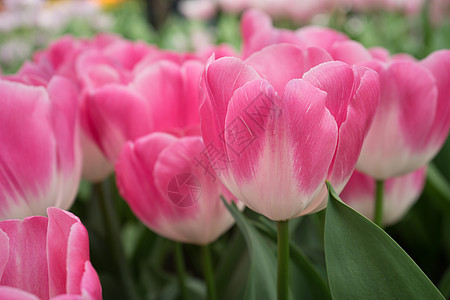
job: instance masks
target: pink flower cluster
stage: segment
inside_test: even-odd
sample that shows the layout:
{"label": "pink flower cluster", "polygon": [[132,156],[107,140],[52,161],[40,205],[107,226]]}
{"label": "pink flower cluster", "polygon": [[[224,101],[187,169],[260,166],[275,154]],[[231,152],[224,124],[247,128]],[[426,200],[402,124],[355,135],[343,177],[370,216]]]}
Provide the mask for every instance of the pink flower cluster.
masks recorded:
{"label": "pink flower cluster", "polygon": [[[440,50],[420,62],[406,55],[391,55],[381,48],[366,49],[343,34],[327,28],[307,27],[294,31],[274,28],[269,17],[260,11],[250,10],[242,18],[243,48],[239,55],[226,45],[216,46],[203,53],[171,52],[140,42],[131,42],[113,35],[100,35],[92,39],[61,38],[39,53],[16,74],[0,78],[0,141],[3,147],[0,156],[0,218],[0,247],[0,292],[33,294],[45,299],[65,294],[96,299],[102,297],[95,271],[90,266],[86,231],[75,216],[56,208],[49,208],[47,217],[31,217],[21,221],[8,219],[44,214],[49,205],[68,209],[74,200],[81,174],[87,180],[100,181],[115,170],[120,193],[140,220],[155,232],[173,240],[204,245],[215,240],[234,223],[220,197],[241,208],[245,205],[273,220],[285,220],[322,210],[327,202],[326,179],[340,193],[350,179],[342,197],[360,209],[372,200],[373,180],[389,179],[387,194],[392,193],[388,222],[392,222],[408,208],[420,192],[425,174],[423,168],[439,150],[447,138],[450,126],[450,50]],[[39,251],[33,254],[42,257],[15,271],[18,262],[26,263],[14,249],[31,250],[24,240],[35,232],[34,242]],[[21,272],[29,271],[44,278],[36,288]],[[415,187],[413,195],[406,192],[410,186]],[[366,175],[354,173],[355,167]]]}
{"label": "pink flower cluster", "polygon": [[[274,17],[281,17],[288,18],[296,22],[308,22],[316,15],[322,13],[331,13],[336,10],[342,10],[351,9],[355,11],[385,10],[390,11],[399,11],[408,14],[419,14],[424,4],[425,0],[305,0],[301,1],[283,0],[186,0],[182,0],[179,5],[179,9],[186,17],[194,19],[207,19],[212,17],[219,9],[226,12],[239,13],[247,9],[259,9],[269,14]],[[444,0],[434,0],[430,2],[432,16],[438,16],[442,20],[443,14],[442,8],[446,5]]]}

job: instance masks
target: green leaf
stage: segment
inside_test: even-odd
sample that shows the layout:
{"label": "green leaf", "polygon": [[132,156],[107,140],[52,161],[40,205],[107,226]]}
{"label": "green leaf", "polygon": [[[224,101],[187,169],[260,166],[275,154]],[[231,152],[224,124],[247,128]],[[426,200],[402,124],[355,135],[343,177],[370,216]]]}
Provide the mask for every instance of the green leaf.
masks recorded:
{"label": "green leaf", "polygon": [[[291,265],[296,267],[302,274],[310,291],[315,299],[331,299],[331,295],[326,281],[320,274],[317,269],[311,261],[306,255],[301,248],[296,245],[291,238],[290,245],[290,255]],[[273,225],[265,218],[261,217],[257,226],[270,238],[275,242],[277,241],[277,232]],[[293,296],[300,297],[299,295],[295,295]],[[298,282],[294,284],[299,284]],[[293,283],[291,280],[291,284]]]}
{"label": "green leaf", "polygon": [[265,238],[255,229],[241,213],[234,204],[230,205],[222,198],[224,203],[234,218],[236,223],[244,237],[248,248],[250,259],[250,271],[245,294],[245,299],[276,299],[276,275],[277,271],[276,266],[276,257],[273,245],[269,244]]}
{"label": "green leaf", "polygon": [[367,300],[374,299],[445,299],[438,290],[416,264],[403,250],[399,245],[380,228],[342,202],[328,182],[329,196],[325,228],[325,252],[329,282],[333,299],[363,299]]}

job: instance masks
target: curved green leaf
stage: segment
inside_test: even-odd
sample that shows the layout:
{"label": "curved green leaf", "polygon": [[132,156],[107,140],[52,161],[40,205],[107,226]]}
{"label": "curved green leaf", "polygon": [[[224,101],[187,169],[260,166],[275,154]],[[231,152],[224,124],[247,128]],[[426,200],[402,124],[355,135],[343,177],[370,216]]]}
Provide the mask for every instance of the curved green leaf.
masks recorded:
{"label": "curved green leaf", "polygon": [[438,290],[416,264],[396,242],[377,226],[342,202],[328,182],[329,196],[325,228],[325,251],[327,270],[332,297],[337,300],[342,299],[406,299],[411,300],[418,299],[445,299]]}
{"label": "curved green leaf", "polygon": [[222,199],[224,203],[234,218],[237,226],[238,226],[246,241],[250,258],[250,272],[245,295],[245,299],[276,299],[276,276],[277,272],[276,265],[276,255],[273,246],[269,244],[265,238],[252,226],[248,222],[234,204],[230,205]]}

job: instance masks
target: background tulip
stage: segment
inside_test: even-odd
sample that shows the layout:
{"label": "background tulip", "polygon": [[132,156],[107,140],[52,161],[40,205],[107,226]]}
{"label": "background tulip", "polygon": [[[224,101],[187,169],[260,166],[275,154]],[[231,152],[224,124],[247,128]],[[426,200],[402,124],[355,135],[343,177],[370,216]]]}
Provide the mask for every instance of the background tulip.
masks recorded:
{"label": "background tulip", "polygon": [[273,28],[271,18],[263,12],[255,9],[251,9],[246,11],[243,15],[241,22],[241,30],[243,38],[243,57],[246,58],[256,51],[260,50],[269,45],[281,43],[288,43],[296,45],[303,48],[312,47],[318,47],[330,52],[334,43],[350,39],[346,35],[332,29],[313,25],[305,26],[295,31],[284,29]]}
{"label": "background tulip", "polygon": [[[383,225],[391,225],[399,221],[408,211],[411,207],[418,199],[424,187],[426,176],[426,167],[423,167],[413,172],[399,177],[387,179],[385,183],[383,209]],[[360,213],[370,219],[374,218],[375,196],[375,180],[369,176],[355,170],[352,176],[340,196],[343,201]]]}
{"label": "background tulip", "polygon": [[[326,195],[325,179],[329,180],[340,192],[354,169],[364,137],[371,123],[373,115],[378,104],[378,79],[375,73],[365,68],[354,68],[341,62],[333,62],[326,52],[318,48],[301,49],[293,45],[281,44],[267,47],[251,56],[245,61],[235,58],[221,58],[209,64],[202,80],[205,98],[201,108],[202,132],[206,146],[211,144],[231,162],[218,171],[218,175],[233,194],[252,209],[274,220],[284,220],[321,210],[326,204]],[[214,153],[209,151],[210,159],[214,162]]]}
{"label": "background tulip", "polygon": [[215,240],[233,224],[234,220],[220,199],[221,194],[230,202],[234,198],[215,176],[213,167],[207,159],[205,147],[200,136],[179,138],[163,133],[155,133],[127,143],[116,164],[117,182],[120,192],[138,218],[152,230],[167,238],[178,241],[203,245],[207,244]]}
{"label": "background tulip", "polygon": [[54,77],[45,88],[29,86],[16,82],[0,80],[0,101],[2,109],[0,111],[0,143],[2,147],[0,154],[0,219],[22,218],[33,215],[44,215],[48,206],[55,206],[67,209],[73,202],[77,193],[81,169],[81,155],[78,140],[78,124],[76,90],[71,82],[61,77]]}
{"label": "background tulip", "polygon": [[48,217],[29,217],[22,220],[8,220],[0,222],[0,283],[0,298],[5,299],[54,299],[65,296],[63,299],[81,299],[98,300],[102,299],[102,292],[98,276],[89,260],[89,240],[87,231],[78,218],[71,213],[52,207],[47,210]]}
{"label": "background tulip", "polygon": [[357,168],[361,171],[377,179],[385,179],[409,173],[426,164],[438,153],[447,138],[450,127],[450,50],[442,50],[434,52],[420,62],[410,56],[402,54],[390,57],[387,52],[378,48],[369,52],[361,45],[355,42],[344,42],[336,44],[332,53],[335,59],[366,66],[378,72],[380,79],[380,105],[363,146]]}

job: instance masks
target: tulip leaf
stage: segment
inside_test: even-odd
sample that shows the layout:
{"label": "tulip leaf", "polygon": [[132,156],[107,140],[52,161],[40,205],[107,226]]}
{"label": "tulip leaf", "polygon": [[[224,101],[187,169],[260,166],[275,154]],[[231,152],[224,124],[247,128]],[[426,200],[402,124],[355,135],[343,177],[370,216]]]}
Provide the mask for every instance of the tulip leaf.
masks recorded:
{"label": "tulip leaf", "polygon": [[229,205],[222,197],[224,203],[234,218],[238,227],[243,235],[248,248],[250,259],[250,271],[245,294],[245,299],[276,299],[276,275],[277,271],[276,266],[276,256],[274,248],[249,222],[234,204]]}
{"label": "tulip leaf", "polygon": [[342,202],[328,182],[329,196],[325,228],[325,250],[328,278],[333,299],[409,299],[445,299],[442,295],[417,265],[395,241],[380,228],[372,222],[364,217]]}

